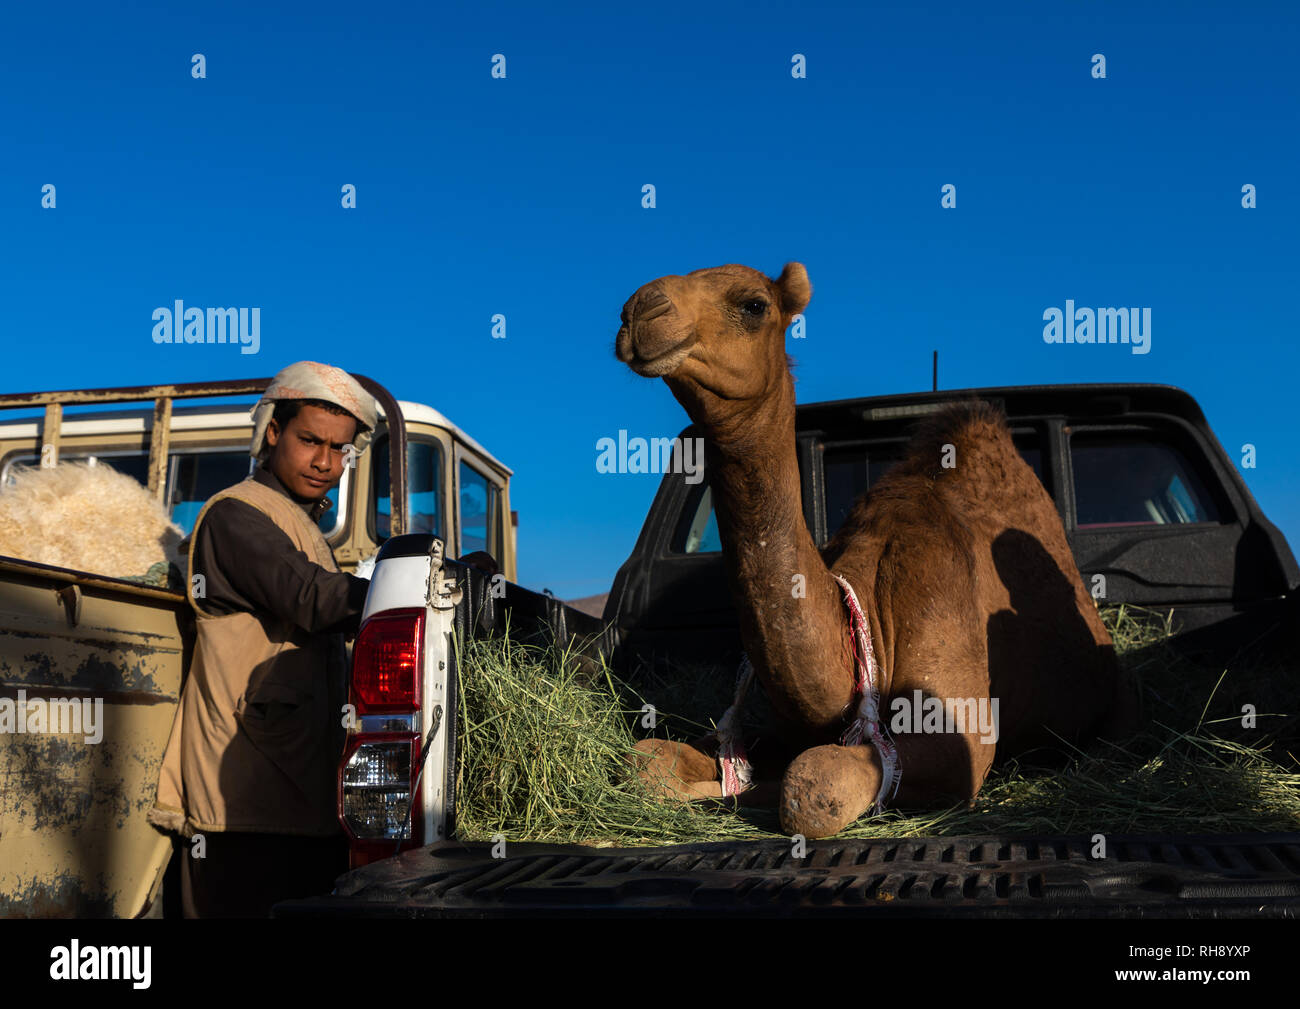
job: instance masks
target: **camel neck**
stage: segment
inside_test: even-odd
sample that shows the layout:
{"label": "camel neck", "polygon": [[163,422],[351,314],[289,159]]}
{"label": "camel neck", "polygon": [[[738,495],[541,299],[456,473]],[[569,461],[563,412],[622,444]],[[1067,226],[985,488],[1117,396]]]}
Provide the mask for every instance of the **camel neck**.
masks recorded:
{"label": "camel neck", "polygon": [[803,518],[800,479],[796,447],[793,384],[788,373],[772,393],[707,428],[707,462],[720,533],[731,548],[729,556],[756,551],[753,563],[765,567],[770,564],[787,565],[799,539],[806,539],[809,550],[813,546]]}
{"label": "camel neck", "polygon": [[708,452],[709,476],[728,573],[748,654],[777,709],[805,724],[833,728],[852,696],[851,667],[846,663],[843,677],[808,677],[805,657],[825,652],[828,621],[833,635],[841,633],[840,591],[823,562],[805,523],[794,431],[793,387],[787,378],[787,389],[750,410],[745,426],[710,433]]}
{"label": "camel neck", "polygon": [[796,529],[808,536],[801,505],[801,485],[795,440],[793,390],[783,389],[747,410],[736,414],[709,430],[707,463],[711,466],[709,477],[724,541],[727,529],[738,547],[748,540],[763,541],[789,540]]}

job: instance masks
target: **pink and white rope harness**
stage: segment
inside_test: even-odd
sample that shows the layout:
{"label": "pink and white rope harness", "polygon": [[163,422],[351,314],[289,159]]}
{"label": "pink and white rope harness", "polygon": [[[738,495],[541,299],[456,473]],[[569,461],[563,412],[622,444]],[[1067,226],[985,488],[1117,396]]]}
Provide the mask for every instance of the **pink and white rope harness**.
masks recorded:
{"label": "pink and white rope harness", "polygon": [[[845,605],[849,612],[850,631],[855,663],[856,716],[841,737],[841,746],[874,744],[881,762],[882,780],[873,809],[879,813],[896,794],[902,776],[896,746],[879,720],[879,694],[880,672],[875,656],[868,622],[848,581],[839,575],[832,575],[843,590]],[[744,700],[755,674],[747,655],[742,660],[738,673],[734,700],[719,722],[715,733],[720,743],[718,756],[724,797],[739,794],[752,784],[752,769],[746,757],[739,726],[740,716]]]}

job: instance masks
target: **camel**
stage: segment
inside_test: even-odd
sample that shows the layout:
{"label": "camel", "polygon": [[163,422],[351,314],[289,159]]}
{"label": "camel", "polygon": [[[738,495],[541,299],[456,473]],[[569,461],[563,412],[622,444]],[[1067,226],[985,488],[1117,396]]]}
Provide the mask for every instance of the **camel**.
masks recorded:
{"label": "camel", "polygon": [[[624,306],[614,354],[640,376],[662,378],[705,438],[705,462],[744,650],[777,715],[784,773],[752,789],[777,804],[782,830],[812,839],[836,834],[869,810],[974,800],[995,758],[1042,746],[1123,737],[1137,728],[1138,698],[1119,671],[1111,639],[1081,579],[1053,501],[1015,447],[1001,411],[974,400],[946,408],[920,425],[902,460],[860,499],[835,537],[819,553],[804,521],[794,433],[795,396],[784,332],[813,293],[805,267],[789,262],[777,280],[736,264],[662,277],[640,287]],[[690,744],[652,739],[637,743],[639,774],[667,795],[687,799],[730,795],[728,760],[717,761],[707,739]],[[998,702],[999,730],[994,746],[972,719],[929,722],[923,731],[898,712],[931,699],[950,708]]]}

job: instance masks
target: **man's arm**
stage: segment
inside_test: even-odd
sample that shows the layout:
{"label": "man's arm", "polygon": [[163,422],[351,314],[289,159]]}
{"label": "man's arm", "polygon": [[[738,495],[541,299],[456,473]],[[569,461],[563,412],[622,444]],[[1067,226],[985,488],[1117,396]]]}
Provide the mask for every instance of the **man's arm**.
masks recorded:
{"label": "man's arm", "polygon": [[216,615],[266,610],[310,632],[356,632],[370,582],[342,572],[331,572],[310,560],[267,515],[243,501],[226,498],[211,506],[197,532],[192,573],[205,576],[205,595],[195,600],[205,612]]}

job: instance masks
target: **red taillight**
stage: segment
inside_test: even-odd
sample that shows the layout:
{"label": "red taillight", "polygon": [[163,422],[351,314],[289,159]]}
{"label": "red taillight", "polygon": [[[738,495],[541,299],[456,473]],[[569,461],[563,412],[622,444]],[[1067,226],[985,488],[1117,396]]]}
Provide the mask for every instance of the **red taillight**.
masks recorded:
{"label": "red taillight", "polygon": [[352,868],[422,843],[421,791],[414,788],[421,743],[421,690],[425,612],[423,607],[385,611],[369,618],[361,627],[353,648],[351,694],[360,725],[354,727],[340,767],[338,800],[340,821],[350,839]]}
{"label": "red taillight", "polygon": [[399,712],[417,709],[420,705],[421,657],[425,610],[420,608],[388,611],[370,617],[361,627],[353,649],[352,689],[358,714]]}

